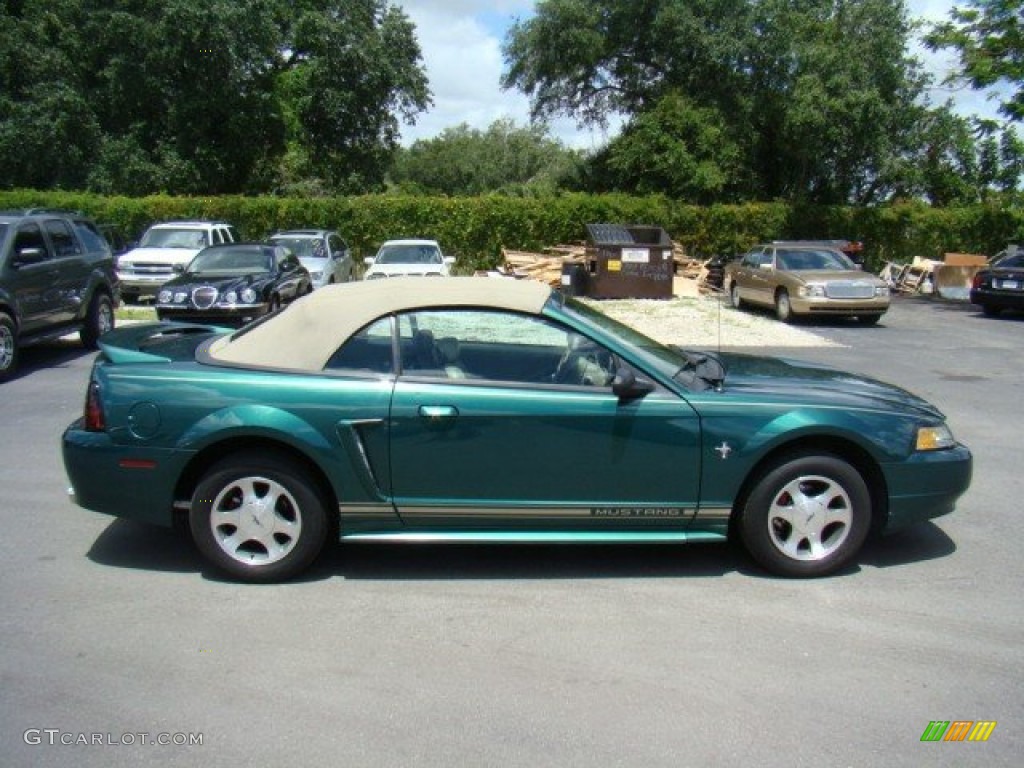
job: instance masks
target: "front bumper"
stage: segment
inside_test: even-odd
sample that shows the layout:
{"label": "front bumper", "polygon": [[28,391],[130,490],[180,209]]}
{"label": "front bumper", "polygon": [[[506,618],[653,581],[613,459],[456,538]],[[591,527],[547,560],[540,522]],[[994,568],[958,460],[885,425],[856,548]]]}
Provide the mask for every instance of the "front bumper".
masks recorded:
{"label": "front bumper", "polygon": [[874,299],[838,299],[823,297],[799,297],[791,294],[790,301],[793,313],[803,315],[828,316],[845,316],[882,315],[890,308],[890,301],[889,297]]}
{"label": "front bumper", "polygon": [[264,303],[248,305],[216,306],[206,310],[178,305],[158,304],[156,308],[158,318],[162,321],[187,322],[194,323],[231,326],[241,326],[261,317],[269,312],[269,305]]}
{"label": "front bumper", "polygon": [[973,470],[973,458],[968,448],[960,444],[948,450],[916,453],[904,462],[882,465],[889,492],[889,507],[887,519],[882,527],[885,532],[893,531],[952,512],[959,497],[969,488]]}

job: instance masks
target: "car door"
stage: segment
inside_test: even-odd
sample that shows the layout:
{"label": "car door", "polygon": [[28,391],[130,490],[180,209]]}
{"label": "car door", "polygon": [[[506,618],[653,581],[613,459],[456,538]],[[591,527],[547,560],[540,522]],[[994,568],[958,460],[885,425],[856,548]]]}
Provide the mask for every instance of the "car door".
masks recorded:
{"label": "car door", "polygon": [[5,279],[18,306],[22,334],[30,334],[54,325],[59,314],[60,298],[57,286],[59,279],[59,268],[52,256],[50,245],[37,222],[32,221],[19,224],[12,240],[10,250],[4,262]]}
{"label": "car door", "polygon": [[329,234],[327,238],[328,248],[328,252],[336,282],[345,282],[351,280],[352,272],[352,260],[347,245],[343,239],[336,234]]}
{"label": "car door", "polygon": [[[503,312],[450,310],[413,313],[399,317],[402,370],[396,381],[389,418],[391,483],[396,507],[406,525],[535,529],[550,528],[592,530],[684,526],[696,507],[699,488],[699,422],[692,408],[674,393],[657,389],[644,397],[622,402],[610,390],[614,367],[627,364],[606,349],[545,319]],[[588,358],[575,360],[572,378],[557,373],[578,348],[589,347]],[[417,343],[426,333],[439,352],[423,352],[429,345]]]}
{"label": "car door", "polygon": [[757,263],[750,266],[748,281],[748,301],[771,307],[774,303],[774,297],[776,281],[775,268],[775,248],[765,248],[758,256]]}
{"label": "car door", "polygon": [[300,261],[293,253],[282,247],[276,247],[274,251],[275,270],[278,276],[276,291],[283,303],[287,303],[304,294],[308,285],[307,272],[303,269]]}
{"label": "car door", "polygon": [[46,219],[43,223],[43,229],[50,243],[53,263],[57,270],[52,290],[52,298],[48,302],[52,309],[51,322],[57,324],[71,323],[82,314],[86,288],[89,284],[90,265],[86,259],[84,248],[73,231],[69,222],[63,219]]}
{"label": "car door", "polygon": [[732,285],[729,290],[734,286],[739,298],[746,301],[754,301],[755,278],[763,253],[763,248],[758,248],[749,252],[733,267],[732,276]]}

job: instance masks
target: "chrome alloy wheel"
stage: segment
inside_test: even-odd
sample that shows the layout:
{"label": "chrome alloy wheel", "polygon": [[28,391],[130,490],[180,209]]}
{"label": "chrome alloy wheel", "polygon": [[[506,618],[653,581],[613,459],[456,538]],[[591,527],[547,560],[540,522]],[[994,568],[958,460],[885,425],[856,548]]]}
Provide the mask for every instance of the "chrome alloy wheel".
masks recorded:
{"label": "chrome alloy wheel", "polygon": [[817,561],[828,557],[841,548],[850,533],[853,520],[853,504],[846,490],[832,478],[816,475],[796,477],[778,491],[771,502],[767,518],[770,541],[786,557],[800,561]]}
{"label": "chrome alloy wheel", "polygon": [[241,478],[225,486],[213,501],[209,519],[214,541],[227,556],[244,565],[264,565],[274,563],[286,557],[294,548],[302,533],[300,506],[290,492],[281,484],[263,477],[253,476]]}
{"label": "chrome alloy wheel", "polygon": [[15,359],[15,338],[13,330],[5,324],[0,324],[0,371],[5,371],[12,367]]}

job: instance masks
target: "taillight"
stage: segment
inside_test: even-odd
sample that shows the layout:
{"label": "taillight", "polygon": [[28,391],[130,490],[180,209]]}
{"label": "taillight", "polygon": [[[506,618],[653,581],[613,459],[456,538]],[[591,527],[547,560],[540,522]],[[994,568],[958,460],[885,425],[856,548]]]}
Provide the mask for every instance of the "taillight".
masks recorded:
{"label": "taillight", "polygon": [[972,283],[972,288],[976,289],[980,288],[984,284],[986,275],[982,273],[977,273],[973,276]]}
{"label": "taillight", "polygon": [[99,384],[95,381],[91,381],[87,389],[84,410],[84,426],[87,431],[94,431],[99,432],[105,430],[105,415],[102,407]]}

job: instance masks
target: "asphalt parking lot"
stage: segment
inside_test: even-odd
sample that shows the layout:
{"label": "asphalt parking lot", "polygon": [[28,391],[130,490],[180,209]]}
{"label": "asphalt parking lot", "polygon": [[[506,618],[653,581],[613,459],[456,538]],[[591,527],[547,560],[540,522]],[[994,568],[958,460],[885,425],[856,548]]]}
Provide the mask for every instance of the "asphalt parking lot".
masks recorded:
{"label": "asphalt parking lot", "polygon": [[[1017,766],[1024,751],[1024,588],[1021,448],[1024,316],[988,319],[968,305],[900,298],[877,328],[837,323],[801,328],[831,342],[827,346],[759,349],[844,367],[901,385],[937,403],[975,456],[974,483],[954,514],[868,545],[857,566],[833,578],[803,582],[768,578],[729,546],[338,546],[304,580],[276,586],[241,586],[214,577],[182,534],[92,514],[68,504],[59,435],[80,412],[92,355],[69,343],[25,350],[18,378],[0,385],[0,521],[0,580],[0,764],[7,766],[214,766],[259,765],[424,766],[670,766],[715,764],[765,766]],[[921,742],[931,721],[995,721],[988,742]]]}

